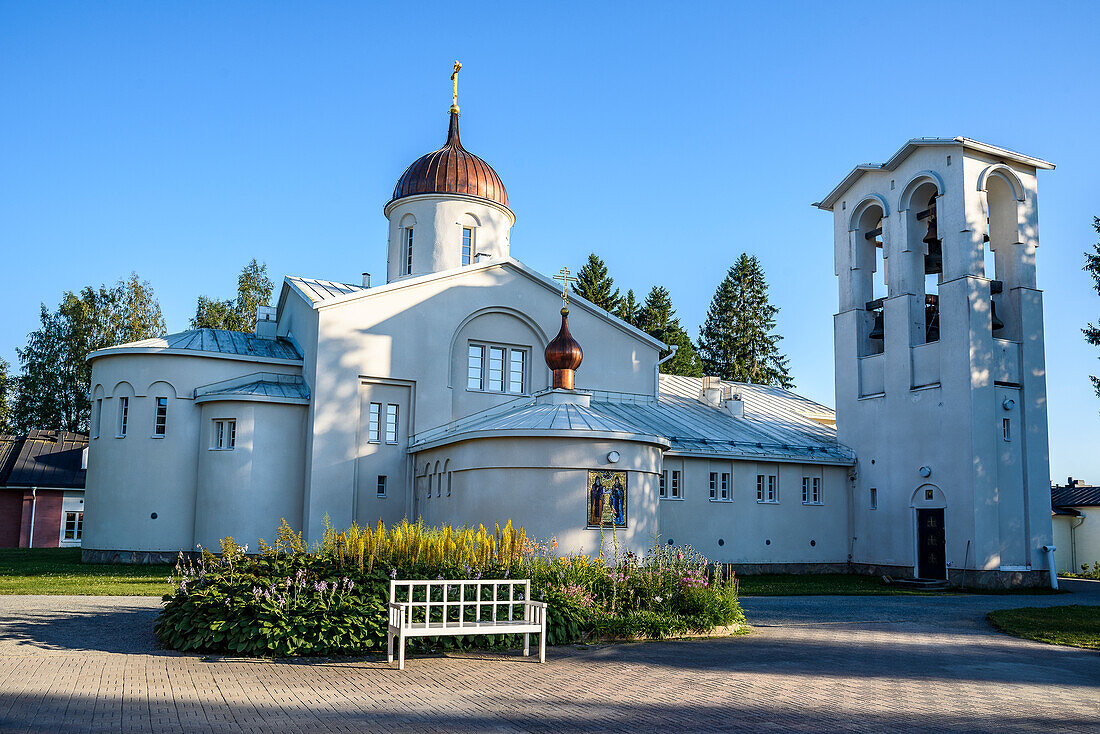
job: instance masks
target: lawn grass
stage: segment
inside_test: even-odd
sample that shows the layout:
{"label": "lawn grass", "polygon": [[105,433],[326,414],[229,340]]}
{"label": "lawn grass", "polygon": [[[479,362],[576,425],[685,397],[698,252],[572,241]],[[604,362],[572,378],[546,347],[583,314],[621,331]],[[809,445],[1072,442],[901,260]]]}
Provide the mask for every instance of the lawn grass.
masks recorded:
{"label": "lawn grass", "polygon": [[173,567],[166,565],[82,564],[80,560],[81,550],[77,548],[13,549],[0,549],[0,594],[94,595],[143,596],[160,596],[170,591],[167,579]]}
{"label": "lawn grass", "polygon": [[1100,606],[1069,605],[1043,608],[1021,608],[995,611],[988,614],[987,619],[999,630],[1011,635],[1040,642],[1100,650]]}
{"label": "lawn grass", "polygon": [[900,595],[919,596],[969,593],[984,594],[1019,594],[1040,595],[1059,593],[1048,588],[1003,590],[953,589],[946,591],[927,591],[904,588],[885,584],[880,576],[853,574],[766,574],[762,575],[738,575],[739,595],[743,597],[750,596],[856,595]]}

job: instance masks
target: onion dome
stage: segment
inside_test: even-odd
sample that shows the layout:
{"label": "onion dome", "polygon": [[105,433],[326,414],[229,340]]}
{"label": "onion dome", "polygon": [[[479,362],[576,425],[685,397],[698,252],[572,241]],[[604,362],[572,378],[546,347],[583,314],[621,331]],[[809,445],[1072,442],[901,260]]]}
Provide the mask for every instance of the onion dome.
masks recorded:
{"label": "onion dome", "polygon": [[460,142],[457,106],[453,106],[450,115],[450,121],[447,139],[443,147],[419,158],[410,165],[397,182],[391,201],[412,195],[438,193],[462,194],[486,199],[508,207],[508,197],[500,178],[493,168],[481,158],[465,150]]}
{"label": "onion dome", "polygon": [[553,388],[570,390],[574,389],[574,371],[579,368],[583,358],[583,353],[580,345],[572,336],[569,330],[567,318],[569,311],[564,306],[561,310],[562,320],[561,327],[557,335],[547,346],[545,350],[545,359],[548,366],[553,372]]}

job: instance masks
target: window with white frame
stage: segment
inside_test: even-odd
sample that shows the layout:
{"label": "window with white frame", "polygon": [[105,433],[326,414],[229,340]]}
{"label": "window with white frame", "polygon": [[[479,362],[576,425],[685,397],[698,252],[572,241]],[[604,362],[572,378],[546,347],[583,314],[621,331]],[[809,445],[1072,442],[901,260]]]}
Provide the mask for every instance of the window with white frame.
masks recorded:
{"label": "window with white frame", "polygon": [[385,497],[387,489],[387,475],[377,475],[376,496],[379,497]]}
{"label": "window with white frame", "polygon": [[211,450],[231,450],[235,449],[235,440],[236,434],[235,419],[213,419]]}
{"label": "window with white frame", "polygon": [[802,500],[803,504],[809,504],[818,505],[822,504],[821,481],[821,477],[802,477]]}
{"label": "window with white frame", "polygon": [[404,260],[402,274],[411,276],[413,268],[413,227],[405,227],[403,231],[404,251]]}
{"label": "window with white frame", "polygon": [[95,408],[93,416],[93,438],[99,438],[101,429],[102,415],[102,399],[96,399]]}
{"label": "window with white frame", "polygon": [[717,499],[718,483],[718,472],[710,472],[709,477],[709,496],[711,500]]}
{"label": "window with white frame", "polygon": [[462,232],[461,257],[461,265],[467,265],[473,262],[475,242],[474,228],[470,227],[463,227]]}
{"label": "window with white frame", "polygon": [[778,480],[777,475],[773,475],[757,474],[757,501],[761,503],[778,503],[778,498],[777,490]]}
{"label": "window with white frame", "polygon": [[723,472],[720,477],[719,494],[719,499],[723,501],[728,501],[730,498],[731,478],[731,474],[727,472]]}
{"label": "window with white frame", "polygon": [[395,404],[387,404],[386,413],[386,443],[390,444],[394,444],[398,443],[398,414],[399,406]]}
{"label": "window with white frame", "polygon": [[63,530],[63,541],[81,541],[82,533],[83,512],[66,512]]}
{"label": "window with white frame", "polygon": [[678,470],[672,470],[670,480],[670,495],[672,499],[678,499],[682,498],[681,485],[681,472]]}
{"label": "window with white frame", "polygon": [[369,404],[368,423],[368,442],[378,443],[381,439],[381,416],[382,404],[373,402]]}
{"label": "window with white frame", "polygon": [[1003,440],[1007,442],[1012,440],[1011,437],[1011,419],[1006,417],[1002,419],[1002,432]]}
{"label": "window with white frame", "polygon": [[168,401],[168,397],[157,397],[155,400],[155,410],[154,437],[162,437],[166,435],[166,425]]}
{"label": "window with white frame", "polygon": [[659,476],[659,499],[666,499],[668,495],[668,470],[663,470]]}
{"label": "window with white frame", "polygon": [[127,435],[128,423],[128,411],[129,401],[128,397],[119,397],[118,419],[118,428],[117,437],[123,438]]}
{"label": "window with white frame", "polygon": [[520,395],[528,393],[528,350],[524,348],[510,347],[488,344],[472,344],[468,348],[468,372],[467,386],[469,390]]}

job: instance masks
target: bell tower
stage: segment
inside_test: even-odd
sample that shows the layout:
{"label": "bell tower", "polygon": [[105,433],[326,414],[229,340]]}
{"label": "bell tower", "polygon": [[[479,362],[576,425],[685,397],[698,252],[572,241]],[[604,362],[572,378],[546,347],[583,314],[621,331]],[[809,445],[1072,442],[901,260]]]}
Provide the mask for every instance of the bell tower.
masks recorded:
{"label": "bell tower", "polygon": [[833,320],[838,439],[856,451],[858,463],[851,476],[850,561],[869,571],[944,580],[956,585],[1004,587],[1047,583],[1051,532],[1042,294],[1037,288],[1035,267],[1038,242],[1036,171],[1055,167],[1046,161],[964,138],[923,138],[910,141],[883,165],[858,165],[817,207],[834,213],[835,268],[839,281],[839,309]]}

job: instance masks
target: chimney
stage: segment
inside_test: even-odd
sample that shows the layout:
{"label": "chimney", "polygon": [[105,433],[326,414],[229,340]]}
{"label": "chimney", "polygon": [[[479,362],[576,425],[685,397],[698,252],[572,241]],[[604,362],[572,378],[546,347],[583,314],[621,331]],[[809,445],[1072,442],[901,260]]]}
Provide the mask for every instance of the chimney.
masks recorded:
{"label": "chimney", "polygon": [[362,272],[362,286],[365,288],[369,288],[371,284],[371,274],[367,272]]}
{"label": "chimney", "polygon": [[275,339],[277,326],[276,317],[277,311],[275,307],[261,305],[257,307],[255,334],[257,337],[265,339]]}
{"label": "chimney", "polygon": [[739,393],[734,393],[724,399],[722,407],[723,411],[735,418],[744,418],[745,410],[744,401]]}
{"label": "chimney", "polygon": [[702,387],[699,393],[699,400],[703,403],[715,407],[722,407],[722,385],[721,378],[717,376],[707,376],[703,378]]}

